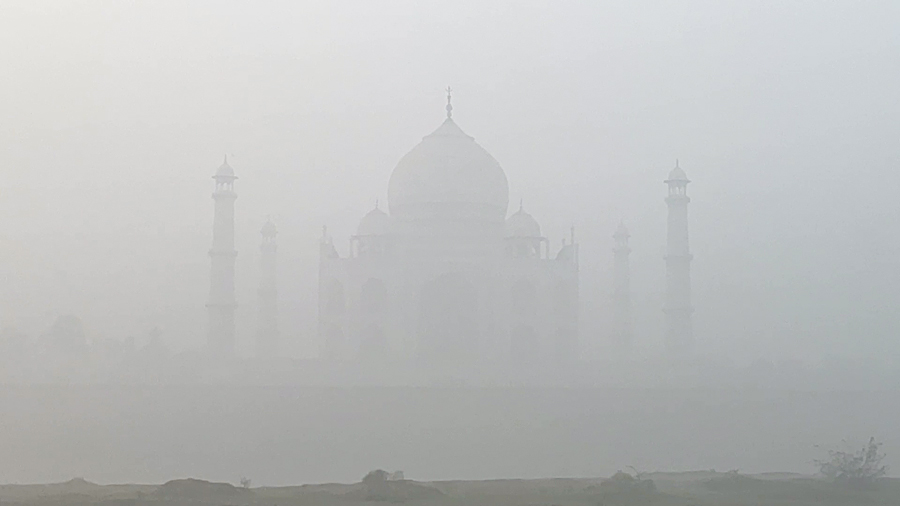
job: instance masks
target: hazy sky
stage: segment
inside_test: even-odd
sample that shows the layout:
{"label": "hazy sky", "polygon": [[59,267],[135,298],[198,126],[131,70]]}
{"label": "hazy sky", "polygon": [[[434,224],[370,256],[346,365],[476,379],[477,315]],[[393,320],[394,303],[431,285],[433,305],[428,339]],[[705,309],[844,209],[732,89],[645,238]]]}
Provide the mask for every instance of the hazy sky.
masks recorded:
{"label": "hazy sky", "polygon": [[327,222],[342,252],[358,218],[385,196],[389,174],[400,157],[442,122],[446,85],[454,87],[454,119],[499,160],[510,181],[512,207],[522,198],[555,246],[573,223],[582,246],[582,340],[590,350],[606,336],[612,233],[621,218],[631,228],[638,345],[647,350],[661,349],[665,227],[664,180],[676,157],[694,182],[689,188],[697,335],[700,349],[720,356],[816,359],[831,354],[876,357],[900,351],[898,197],[900,190],[900,3],[887,1],[655,2],[419,1],[388,2],[6,1],[0,10],[0,323],[38,334],[59,314],[80,314],[93,338],[142,337],[156,324],[174,348],[196,347],[203,341],[212,214],[211,177],[226,152],[237,174],[238,291],[241,347],[248,348],[254,322],[259,230],[267,214],[276,216],[280,230],[282,328],[292,354],[313,350],[317,241],[321,225]]}

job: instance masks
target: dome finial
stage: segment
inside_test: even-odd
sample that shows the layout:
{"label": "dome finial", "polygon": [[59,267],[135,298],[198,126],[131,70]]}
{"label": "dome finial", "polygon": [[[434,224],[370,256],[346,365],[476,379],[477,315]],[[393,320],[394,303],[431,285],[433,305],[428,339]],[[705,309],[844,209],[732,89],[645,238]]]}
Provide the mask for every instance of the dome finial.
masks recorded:
{"label": "dome finial", "polygon": [[679,165],[679,161],[677,157],[676,159],[676,163],[675,168],[680,168]]}
{"label": "dome finial", "polygon": [[523,211],[523,198],[520,198],[520,206],[519,210],[520,212]]}
{"label": "dome finial", "polygon": [[379,208],[379,200],[380,199],[376,198],[375,203],[375,209],[378,210]]}
{"label": "dome finial", "polygon": [[452,90],[450,86],[448,86],[446,90],[447,94],[447,104],[445,110],[446,108],[447,114],[447,118],[450,119],[452,118],[452,110],[453,108],[451,102],[452,94]]}
{"label": "dome finial", "polygon": [[227,154],[228,153],[224,154],[224,159],[223,164],[227,164]]}

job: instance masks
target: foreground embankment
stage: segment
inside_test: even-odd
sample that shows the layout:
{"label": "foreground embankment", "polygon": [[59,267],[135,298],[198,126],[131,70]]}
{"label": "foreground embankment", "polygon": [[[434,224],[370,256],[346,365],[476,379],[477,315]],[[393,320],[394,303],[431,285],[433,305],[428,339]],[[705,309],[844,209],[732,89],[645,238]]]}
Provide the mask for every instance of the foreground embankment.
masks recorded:
{"label": "foreground embankment", "polygon": [[894,392],[790,392],[751,390],[662,390],[514,388],[337,388],[194,386],[6,386],[0,390],[0,483],[62,482],[76,476],[100,483],[158,483],[185,476],[235,483],[244,476],[261,485],[358,481],[367,471],[377,468],[405,471],[407,477],[418,480],[606,476],[632,465],[641,471],[715,469],[719,470],[812,472],[812,460],[823,456],[827,447],[840,445],[842,439],[864,442],[871,434],[884,441],[889,464],[900,455],[900,395]]}

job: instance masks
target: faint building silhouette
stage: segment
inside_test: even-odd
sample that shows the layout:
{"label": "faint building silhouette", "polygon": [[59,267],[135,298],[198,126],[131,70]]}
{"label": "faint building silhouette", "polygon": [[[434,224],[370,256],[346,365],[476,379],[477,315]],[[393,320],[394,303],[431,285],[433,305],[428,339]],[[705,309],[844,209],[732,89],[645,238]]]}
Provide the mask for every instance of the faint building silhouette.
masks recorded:
{"label": "faint building silhouette", "polygon": [[279,337],[277,303],[277,246],[276,242],[277,228],[270,218],[264,225],[261,230],[262,241],[260,247],[260,278],[258,292],[257,351],[258,356],[272,357],[277,354],[279,347]]}
{"label": "faint building silhouette", "polygon": [[613,345],[620,351],[626,351],[631,348],[633,337],[632,306],[630,288],[630,270],[629,257],[631,250],[629,244],[630,235],[624,223],[620,223],[613,237],[615,242],[613,250],[614,256],[614,275],[612,301],[613,308],[612,337]]}
{"label": "faint building silhouette", "polygon": [[234,204],[237,196],[234,190],[234,182],[237,178],[226,158],[214,176],[215,190],[212,196],[215,204],[212,246],[209,253],[211,259],[210,288],[208,303],[208,347],[214,354],[229,355],[233,353],[235,340],[235,310],[236,306],[234,285],[236,256],[234,230]]}
{"label": "faint building silhouette", "polygon": [[48,345],[51,350],[66,354],[81,353],[86,352],[88,348],[88,341],[83,326],[82,320],[76,316],[72,315],[63,315],[58,317],[48,331],[45,336]]}
{"label": "faint building silhouette", "polygon": [[690,200],[685,191],[690,181],[677,162],[665,182],[668,188],[668,195],[666,199],[668,210],[666,268],[666,299],[665,303],[666,325],[666,346],[670,353],[682,353],[690,351],[693,347],[693,340],[691,292],[691,277],[690,273],[692,257],[689,246],[688,223],[688,204]]}
{"label": "faint building silhouette", "polygon": [[5,359],[19,359],[26,353],[29,343],[28,335],[13,327],[3,327],[0,331],[0,348]]}
{"label": "faint building silhouette", "polygon": [[536,220],[521,207],[507,219],[509,196],[507,177],[497,161],[454,122],[448,92],[447,119],[400,160],[390,177],[387,213],[377,205],[361,220],[347,257],[340,257],[325,229],[321,242],[319,278],[319,331],[324,353],[331,358],[384,357],[414,358],[431,363],[462,363],[485,359],[492,360],[573,359],[577,353],[578,313],[578,247],[573,237],[554,255]]}

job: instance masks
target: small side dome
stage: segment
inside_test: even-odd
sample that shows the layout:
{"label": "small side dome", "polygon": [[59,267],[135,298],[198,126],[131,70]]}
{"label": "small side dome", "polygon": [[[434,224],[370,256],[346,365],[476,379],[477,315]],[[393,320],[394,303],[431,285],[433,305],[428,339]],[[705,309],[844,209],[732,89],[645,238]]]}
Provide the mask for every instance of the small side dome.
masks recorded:
{"label": "small side dome", "polygon": [[389,232],[390,224],[390,219],[389,215],[376,206],[376,208],[372,210],[363,217],[360,222],[357,231],[357,236],[367,236],[384,235]]}
{"label": "small side dome", "polygon": [[540,226],[533,216],[523,210],[520,205],[519,210],[507,219],[505,229],[505,236],[508,238],[514,237],[541,238],[541,230]]}

